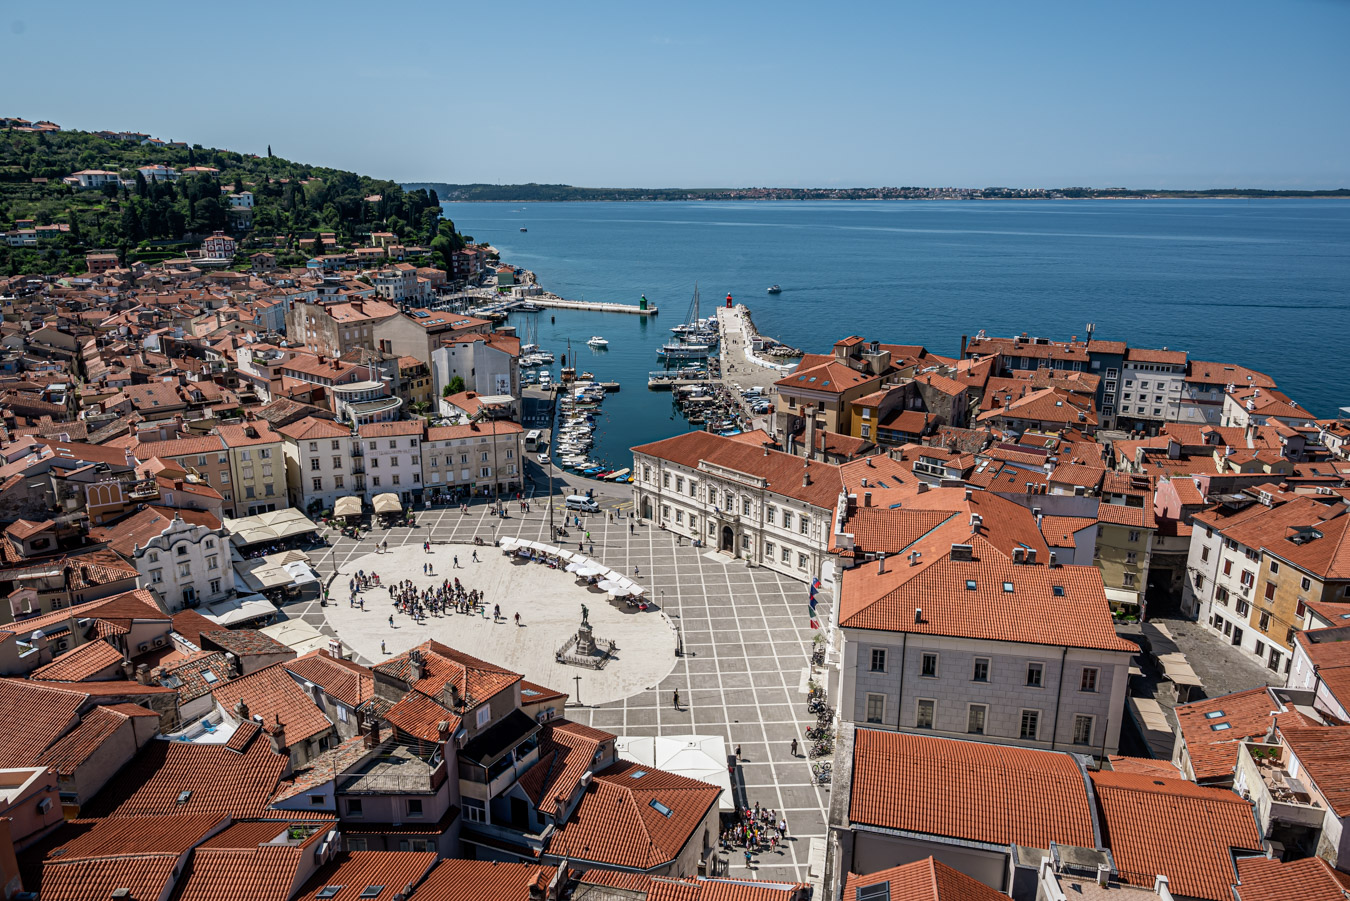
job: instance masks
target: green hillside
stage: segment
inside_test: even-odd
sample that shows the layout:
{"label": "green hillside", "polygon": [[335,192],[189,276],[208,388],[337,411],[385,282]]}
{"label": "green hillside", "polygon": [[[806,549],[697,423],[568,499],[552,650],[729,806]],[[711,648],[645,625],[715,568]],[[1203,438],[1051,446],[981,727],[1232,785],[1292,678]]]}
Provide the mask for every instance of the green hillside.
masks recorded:
{"label": "green hillside", "polygon": [[[463,245],[452,224],[440,219],[439,201],[434,191],[406,191],[394,182],[271,156],[259,156],[197,146],[172,148],[137,144],[78,131],[35,133],[4,130],[0,132],[0,230],[13,229],[17,219],[33,219],[37,225],[69,224],[69,233],[44,242],[37,249],[0,246],[0,274],[75,272],[84,270],[83,254],[92,248],[113,251],[128,259],[152,260],[170,255],[174,242],[195,242],[215,230],[229,230],[227,191],[250,191],[256,196],[252,230],[241,237],[241,251],[274,240],[283,265],[305,260],[299,239],[320,230],[334,232],[340,246],[362,245],[369,231],[393,231],[403,243],[430,246],[435,251],[429,265],[446,265],[445,256]],[[85,191],[62,183],[61,179],[85,168],[117,171],[134,184]],[[219,174],[186,175],[174,183],[146,182],[135,169],[157,163],[180,170],[195,166],[216,168]]]}

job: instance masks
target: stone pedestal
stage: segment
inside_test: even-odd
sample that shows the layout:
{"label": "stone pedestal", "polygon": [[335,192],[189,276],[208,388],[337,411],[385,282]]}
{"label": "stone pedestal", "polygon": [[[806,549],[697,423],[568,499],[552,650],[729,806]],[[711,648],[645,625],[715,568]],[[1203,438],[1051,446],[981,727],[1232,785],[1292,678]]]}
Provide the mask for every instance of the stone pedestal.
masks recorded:
{"label": "stone pedestal", "polygon": [[595,655],[596,651],[596,643],[594,638],[592,629],[589,623],[583,623],[578,629],[575,640],[575,653],[587,657]]}

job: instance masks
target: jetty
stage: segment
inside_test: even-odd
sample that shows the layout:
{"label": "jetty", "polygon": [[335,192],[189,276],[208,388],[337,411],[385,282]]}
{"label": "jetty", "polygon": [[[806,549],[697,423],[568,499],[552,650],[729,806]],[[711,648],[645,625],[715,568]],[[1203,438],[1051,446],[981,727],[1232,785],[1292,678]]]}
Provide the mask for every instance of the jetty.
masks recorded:
{"label": "jetty", "polygon": [[549,295],[535,295],[534,296],[503,298],[467,311],[470,315],[481,318],[491,318],[501,316],[520,309],[541,308],[566,309],[611,313],[632,314],[642,316],[655,316],[660,311],[656,305],[649,305],[643,308],[639,305],[610,302],[571,301]]}

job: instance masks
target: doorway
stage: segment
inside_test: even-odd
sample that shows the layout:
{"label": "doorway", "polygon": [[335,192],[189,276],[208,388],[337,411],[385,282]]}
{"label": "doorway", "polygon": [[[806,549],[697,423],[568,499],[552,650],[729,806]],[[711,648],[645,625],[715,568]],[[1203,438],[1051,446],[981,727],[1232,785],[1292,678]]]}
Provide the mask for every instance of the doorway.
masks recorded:
{"label": "doorway", "polygon": [[724,526],[721,532],[720,551],[728,553],[734,553],[734,534],[733,529],[729,526]]}

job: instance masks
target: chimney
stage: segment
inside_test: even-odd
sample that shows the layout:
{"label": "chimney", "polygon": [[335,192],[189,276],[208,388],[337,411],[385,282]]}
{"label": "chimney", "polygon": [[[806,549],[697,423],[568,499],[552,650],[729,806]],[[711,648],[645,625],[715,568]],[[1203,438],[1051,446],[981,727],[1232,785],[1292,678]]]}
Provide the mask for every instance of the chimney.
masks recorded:
{"label": "chimney", "polygon": [[1035,564],[1036,562],[1037,551],[1033,548],[1028,548],[1026,551],[1026,560],[1027,564]]}
{"label": "chimney", "polygon": [[964,490],[964,500],[968,502],[972,500],[973,494],[973,489],[968,486]]}
{"label": "chimney", "polygon": [[241,723],[250,720],[250,715],[249,708],[241,697],[234,709],[235,715]]}
{"label": "chimney", "polygon": [[917,607],[916,606],[914,613],[914,623],[918,624],[922,622],[922,609]]}
{"label": "chimney", "polygon": [[955,561],[968,562],[973,560],[973,546],[968,544],[952,544],[950,551],[950,560]]}
{"label": "chimney", "polygon": [[1021,547],[1017,547],[1013,549],[1012,560],[1014,564],[1023,564],[1025,561],[1025,549]]}
{"label": "chimney", "polygon": [[871,507],[871,500],[872,496],[871,492],[864,492],[864,507]]}
{"label": "chimney", "polygon": [[142,685],[149,685],[149,666],[145,663],[140,663],[136,669],[136,681]]}
{"label": "chimney", "polygon": [[280,754],[288,753],[285,738],[285,728],[277,713],[275,723],[269,734],[274,751]]}
{"label": "chimney", "polygon": [[367,727],[364,737],[363,745],[367,749],[375,749],[381,744],[381,732],[379,720],[375,717],[368,714]]}
{"label": "chimney", "polygon": [[1097,883],[1100,887],[1105,888],[1109,886],[1110,872],[1110,865],[1103,863],[1097,865]]}
{"label": "chimney", "polygon": [[922,555],[920,551],[915,550],[908,555],[909,565],[914,566],[917,564]]}
{"label": "chimney", "polygon": [[1049,566],[1054,567],[1058,565],[1057,560],[1057,552],[1053,551],[1049,551]]}
{"label": "chimney", "polygon": [[916,490],[918,494],[926,493],[930,488],[929,483],[920,481]]}
{"label": "chimney", "polygon": [[877,574],[885,574],[885,562],[886,556],[884,552],[878,556],[878,565]]}
{"label": "chimney", "polygon": [[1161,898],[1167,899],[1171,899],[1172,895],[1169,888],[1169,878],[1165,875],[1160,874],[1155,877],[1154,893]]}
{"label": "chimney", "polygon": [[437,731],[439,740],[443,742],[448,740],[450,736],[450,729],[449,722],[445,720],[442,720],[437,723]]}
{"label": "chimney", "polygon": [[121,666],[124,679],[128,681],[133,681],[135,676],[135,668],[130,659],[123,659]]}
{"label": "chimney", "polygon": [[424,677],[425,670],[420,651],[414,649],[409,652],[409,679],[410,685],[419,681]]}
{"label": "chimney", "polygon": [[763,449],[763,456],[768,458],[769,454],[769,447],[767,443],[762,445]]}
{"label": "chimney", "polygon": [[803,416],[806,417],[806,450],[805,455],[807,460],[813,459],[815,451],[815,431],[814,408],[809,406],[803,408]]}
{"label": "chimney", "polygon": [[803,473],[803,482],[802,480],[803,487],[809,486],[811,482],[809,470],[804,470]]}

